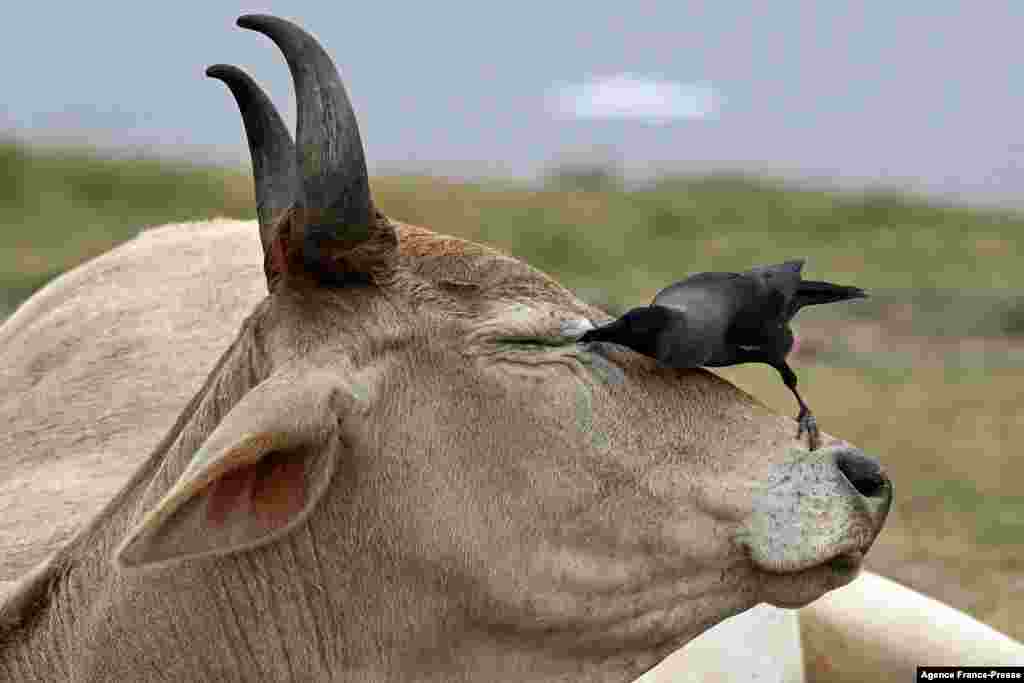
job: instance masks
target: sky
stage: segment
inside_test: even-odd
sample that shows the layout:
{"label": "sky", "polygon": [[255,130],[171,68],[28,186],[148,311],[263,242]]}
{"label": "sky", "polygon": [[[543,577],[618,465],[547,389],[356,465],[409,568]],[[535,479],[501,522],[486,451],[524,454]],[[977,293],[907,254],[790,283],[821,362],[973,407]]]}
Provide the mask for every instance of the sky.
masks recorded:
{"label": "sky", "polygon": [[205,67],[222,61],[243,67],[269,91],[288,122],[295,123],[288,67],[267,38],[233,25],[240,13],[275,13],[299,23],[321,40],[338,65],[359,118],[371,170],[532,179],[561,163],[615,163],[631,178],[641,179],[665,172],[740,171],[855,186],[900,188],[975,202],[1024,202],[1024,3],[1018,1],[862,0],[856,3],[777,0],[770,2],[655,2],[609,3],[519,0],[513,3],[266,2],[245,5],[217,0],[137,3],[113,1],[94,3],[17,2],[5,8],[0,77],[0,132],[29,141],[85,143],[107,149],[222,163],[248,163],[239,113],[223,84],[203,77]]}

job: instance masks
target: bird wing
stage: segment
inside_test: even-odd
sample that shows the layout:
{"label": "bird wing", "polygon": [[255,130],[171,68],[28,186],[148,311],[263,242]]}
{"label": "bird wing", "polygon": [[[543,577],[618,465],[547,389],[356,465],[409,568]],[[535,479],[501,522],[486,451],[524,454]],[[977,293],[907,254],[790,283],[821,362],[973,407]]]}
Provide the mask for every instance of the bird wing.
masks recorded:
{"label": "bird wing", "polygon": [[730,317],[741,307],[746,296],[745,287],[740,274],[734,273],[700,273],[666,287],[657,293],[652,304],[662,306],[685,313],[691,323],[721,320],[727,323]]}
{"label": "bird wing", "polygon": [[664,337],[662,344],[671,344],[671,348],[666,348],[661,352],[662,356],[675,358],[677,362],[667,363],[676,367],[693,367],[706,364],[711,358],[721,355],[725,348],[727,332],[744,296],[744,288],[738,273],[701,273],[669,286],[658,292],[652,304],[656,306],[663,306],[680,314],[681,323],[674,334]]}

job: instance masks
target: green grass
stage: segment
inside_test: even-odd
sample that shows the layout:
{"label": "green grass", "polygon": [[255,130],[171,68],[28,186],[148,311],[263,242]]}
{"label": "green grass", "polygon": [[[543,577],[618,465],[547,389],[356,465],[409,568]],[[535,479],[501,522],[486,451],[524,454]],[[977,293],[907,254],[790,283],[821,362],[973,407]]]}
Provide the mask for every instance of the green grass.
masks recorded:
{"label": "green grass", "polygon": [[1024,217],[1011,212],[933,205],[922,200],[885,193],[850,194],[793,188],[748,177],[714,177],[704,178],[671,178],[637,190],[613,188],[596,191],[549,189],[532,191],[474,185],[454,185],[431,179],[379,179],[381,203],[389,214],[501,245],[539,267],[560,274],[572,287],[607,291],[607,298],[618,307],[645,300],[665,283],[692,271],[741,269],[753,264],[804,256],[809,259],[808,273],[813,277],[870,284],[873,289],[945,290],[951,288],[1006,291],[1024,288],[1019,249]]}
{"label": "green grass", "polygon": [[[383,177],[372,181],[378,205],[392,217],[497,246],[546,271],[587,298],[614,311],[648,302],[657,289],[691,271],[735,269],[802,256],[809,258],[808,276],[861,285],[879,294],[870,301],[809,311],[801,319],[835,325],[835,340],[812,361],[796,361],[802,389],[825,431],[839,435],[881,457],[896,483],[897,499],[891,520],[872,554],[873,567],[948,601],[1024,640],[1023,593],[1014,582],[1024,568],[1024,501],[1018,487],[1024,479],[1022,395],[1024,356],[1015,341],[1024,330],[1023,216],[1015,212],[939,204],[890,192],[836,192],[791,187],[777,181],[734,176],[664,178],[645,187],[627,189],[612,175],[593,173],[576,176],[554,174],[542,188],[507,182],[459,183],[419,176]],[[56,152],[0,143],[0,294],[11,307],[51,277],[154,224],[216,216],[254,217],[251,181],[246,173],[149,161],[107,161],[83,151]],[[795,414],[795,403],[770,367],[727,368],[725,375],[783,414]],[[881,319],[904,336],[899,346],[883,339],[866,350],[849,326]],[[962,355],[948,342],[966,334],[1000,337],[999,355]],[[914,344],[944,349],[938,361],[921,362]]]}
{"label": "green grass", "polygon": [[[576,189],[570,178],[554,176],[545,188],[533,189],[508,183],[453,183],[425,177],[377,178],[374,184],[379,205],[391,216],[498,245],[618,309],[646,301],[660,286],[691,271],[742,269],[752,264],[806,256],[809,276],[867,284],[873,289],[1024,291],[1024,270],[1019,268],[1024,216],[1010,212],[937,205],[907,196],[884,192],[844,193],[794,188],[769,180],[719,175],[700,178],[666,178],[641,189],[625,189],[613,182],[600,183],[597,190]],[[82,151],[39,151],[12,144],[0,146],[0,288],[22,291],[150,225],[219,215],[253,217],[250,182],[240,171],[163,164],[152,160],[106,161]],[[1024,317],[1019,308],[1007,325],[1024,327]]]}
{"label": "green grass", "polygon": [[0,275],[0,289],[7,291],[7,299],[23,297],[52,277],[134,235],[141,227],[168,222],[202,218],[214,214],[247,217],[255,215],[249,196],[234,189],[240,179],[238,172],[163,163],[151,160],[112,161],[100,159],[84,151],[37,151],[13,144],[0,144]]}

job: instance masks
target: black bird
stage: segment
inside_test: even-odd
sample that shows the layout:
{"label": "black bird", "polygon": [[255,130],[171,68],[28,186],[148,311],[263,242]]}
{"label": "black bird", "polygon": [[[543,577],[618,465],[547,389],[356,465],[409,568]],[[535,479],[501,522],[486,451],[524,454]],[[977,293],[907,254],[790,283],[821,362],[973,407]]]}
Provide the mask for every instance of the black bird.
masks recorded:
{"label": "black bird", "polygon": [[755,362],[765,363],[776,369],[800,405],[797,438],[807,431],[810,450],[819,446],[819,432],[815,418],[797,390],[797,377],[785,360],[795,341],[789,324],[801,307],[867,297],[860,288],[802,279],[801,274],[803,259],[757,267],[743,273],[711,272],[695,274],[660,291],[650,306],[635,308],[609,324],[587,331],[577,342],[601,341],[617,343],[674,368],[719,367]]}

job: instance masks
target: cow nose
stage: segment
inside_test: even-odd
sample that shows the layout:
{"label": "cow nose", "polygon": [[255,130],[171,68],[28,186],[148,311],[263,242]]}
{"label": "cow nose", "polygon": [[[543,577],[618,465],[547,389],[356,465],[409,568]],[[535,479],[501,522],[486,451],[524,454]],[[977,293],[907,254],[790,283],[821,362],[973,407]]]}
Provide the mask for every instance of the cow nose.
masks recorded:
{"label": "cow nose", "polygon": [[836,465],[852,485],[861,495],[869,498],[882,497],[890,487],[889,481],[878,462],[874,459],[858,451],[845,450],[836,455]]}

